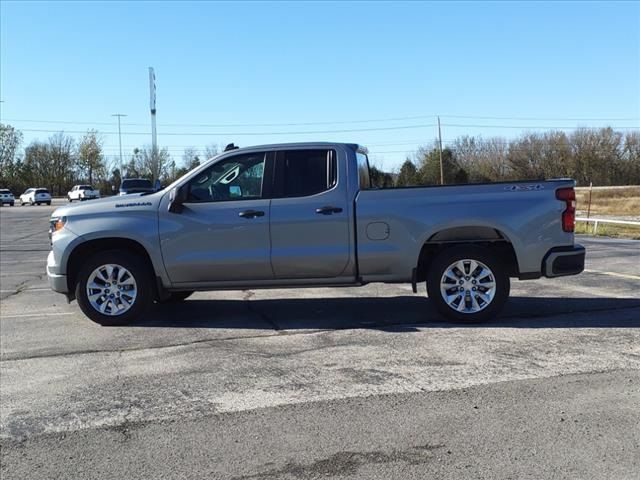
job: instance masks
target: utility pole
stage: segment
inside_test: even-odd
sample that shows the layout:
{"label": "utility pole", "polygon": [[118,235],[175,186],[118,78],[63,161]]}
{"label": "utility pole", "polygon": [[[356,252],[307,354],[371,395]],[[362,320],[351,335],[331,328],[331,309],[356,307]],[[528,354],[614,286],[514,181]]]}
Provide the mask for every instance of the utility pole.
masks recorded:
{"label": "utility pole", "polygon": [[442,140],[441,133],[440,118],[438,115],[437,119],[438,123],[439,148],[440,166],[440,184],[444,186],[443,158],[442,153]]}
{"label": "utility pole", "polygon": [[150,106],[152,130],[152,169],[153,180],[154,186],[158,180],[159,174],[159,167],[158,163],[159,161],[157,147],[156,117],[156,96],[155,75],[153,67],[149,67],[150,102]]}
{"label": "utility pole", "polygon": [[117,117],[118,121],[118,133],[119,143],[120,165],[120,174],[122,178],[124,166],[123,161],[122,147],[121,138],[121,117],[126,117],[127,115],[126,114],[116,113],[117,114],[112,114],[113,117]]}

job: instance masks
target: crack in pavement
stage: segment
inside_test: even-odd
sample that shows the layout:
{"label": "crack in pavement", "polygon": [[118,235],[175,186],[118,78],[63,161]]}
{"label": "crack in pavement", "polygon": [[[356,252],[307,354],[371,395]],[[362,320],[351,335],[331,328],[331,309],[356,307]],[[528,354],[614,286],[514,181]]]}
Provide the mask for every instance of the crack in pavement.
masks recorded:
{"label": "crack in pavement", "polygon": [[250,290],[243,290],[243,300],[246,302],[248,310],[256,315],[261,319],[272,326],[275,331],[280,331],[281,329],[280,327],[269,315],[254,308],[252,303],[251,298],[255,296],[254,292]]}
{"label": "crack in pavement", "polygon": [[11,292],[6,296],[1,298],[3,299],[1,300],[5,300],[11,297],[18,295],[24,291],[27,290],[26,287],[29,281],[28,280],[24,280],[15,286],[15,291]]}

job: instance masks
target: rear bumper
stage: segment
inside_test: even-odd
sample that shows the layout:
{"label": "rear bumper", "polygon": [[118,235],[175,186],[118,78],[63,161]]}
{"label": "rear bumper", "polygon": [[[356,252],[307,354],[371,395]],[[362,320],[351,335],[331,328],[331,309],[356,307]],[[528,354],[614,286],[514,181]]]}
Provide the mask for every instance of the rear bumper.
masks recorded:
{"label": "rear bumper", "polygon": [[575,275],[581,273],[584,269],[585,255],[586,251],[584,247],[580,245],[565,247],[556,247],[551,249],[545,256],[542,263],[542,271],[544,276],[549,278],[562,276]]}

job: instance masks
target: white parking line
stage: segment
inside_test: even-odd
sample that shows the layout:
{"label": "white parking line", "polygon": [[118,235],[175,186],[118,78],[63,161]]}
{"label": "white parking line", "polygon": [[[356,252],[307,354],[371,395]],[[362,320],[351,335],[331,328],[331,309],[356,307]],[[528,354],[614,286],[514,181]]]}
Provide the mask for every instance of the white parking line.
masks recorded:
{"label": "white parking line", "polygon": [[586,269],[584,271],[589,273],[593,273],[607,275],[612,276],[629,279],[636,280],[640,280],[640,276],[628,274],[624,274],[615,272],[610,272],[594,270]]}
{"label": "white parking line", "polygon": [[[24,292],[37,291],[52,291],[51,288],[31,288],[27,289],[24,289],[20,290],[20,293]],[[0,293],[19,293],[15,290],[0,290]]]}
{"label": "white parking line", "polygon": [[48,261],[45,259],[41,259],[43,260],[33,260],[13,261],[0,261],[0,265],[12,265],[28,263],[35,263],[44,264]]}
{"label": "white parking line", "polygon": [[4,319],[9,318],[14,318],[35,317],[41,317],[60,316],[77,315],[73,312],[63,312],[49,313],[43,312],[41,313],[19,314],[0,315],[0,318]]}
{"label": "white parking line", "polygon": [[33,272],[15,272],[4,274],[0,273],[0,277],[12,277],[21,276],[38,275],[42,275],[46,274],[46,270],[41,270],[43,271]]}

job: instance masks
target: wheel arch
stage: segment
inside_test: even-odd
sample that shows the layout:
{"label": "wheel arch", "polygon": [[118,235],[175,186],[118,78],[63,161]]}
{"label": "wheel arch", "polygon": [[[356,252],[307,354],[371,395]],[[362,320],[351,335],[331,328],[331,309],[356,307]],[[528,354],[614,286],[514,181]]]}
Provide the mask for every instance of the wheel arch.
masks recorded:
{"label": "wheel arch", "polygon": [[[125,250],[133,253],[143,259],[155,279],[159,278],[152,260],[146,248],[139,242],[133,239],[117,237],[102,238],[87,240],[75,246],[69,255],[66,265],[68,291],[72,294],[75,290],[78,275],[84,261],[90,256],[101,251],[116,250]],[[154,285],[154,291],[157,295],[158,286]]]}
{"label": "wheel arch", "polygon": [[484,226],[447,227],[432,234],[423,244],[416,263],[414,281],[426,281],[427,273],[432,262],[438,253],[449,247],[466,244],[486,247],[497,254],[498,258],[502,259],[503,264],[506,268],[509,277],[516,277],[520,275],[517,257],[513,244],[508,236],[500,229]]}

